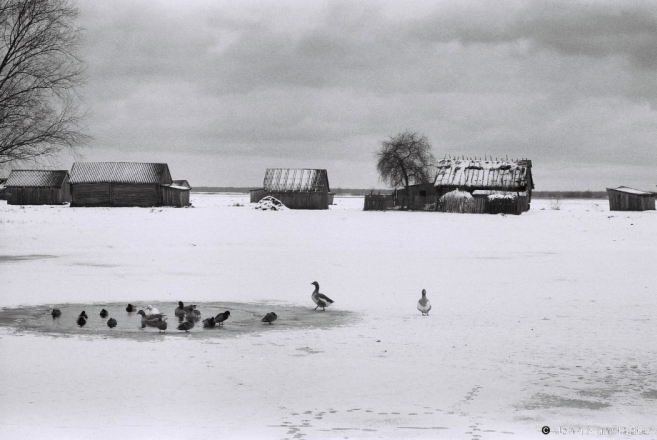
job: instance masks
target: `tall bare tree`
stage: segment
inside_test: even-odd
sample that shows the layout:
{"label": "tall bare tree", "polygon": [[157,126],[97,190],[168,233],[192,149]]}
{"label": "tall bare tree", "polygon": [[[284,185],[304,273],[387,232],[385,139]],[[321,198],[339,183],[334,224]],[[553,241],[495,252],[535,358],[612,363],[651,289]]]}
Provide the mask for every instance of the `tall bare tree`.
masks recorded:
{"label": "tall bare tree", "polygon": [[74,24],[78,11],[69,0],[0,0],[0,164],[16,161],[31,161],[50,156],[65,149],[74,150],[90,138],[82,130],[79,97],[76,90],[83,82],[83,64],[75,53],[79,46],[81,29]]}
{"label": "tall bare tree", "polygon": [[381,148],[376,154],[378,159],[377,168],[381,180],[393,187],[403,186],[406,190],[407,198],[409,195],[409,186],[413,184],[432,182],[435,163],[435,159],[431,151],[431,145],[425,136],[406,130],[382,142]]}

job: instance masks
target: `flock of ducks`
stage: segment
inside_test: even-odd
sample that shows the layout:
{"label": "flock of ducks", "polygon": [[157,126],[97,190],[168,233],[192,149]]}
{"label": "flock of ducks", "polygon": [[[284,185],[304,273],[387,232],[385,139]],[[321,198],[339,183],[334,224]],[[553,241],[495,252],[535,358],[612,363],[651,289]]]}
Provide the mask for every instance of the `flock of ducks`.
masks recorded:
{"label": "flock of ducks", "polygon": [[[197,309],[197,305],[185,305],[182,301],[178,301],[178,307],[174,310],[174,314],[179,320],[178,330],[187,332],[195,327],[196,323],[201,321],[201,312]],[[136,313],[141,315],[141,328],[151,327],[158,328],[159,332],[166,331],[168,327],[167,316],[151,305],[147,305],[146,311],[140,310]],[[334,301],[324,294],[319,292],[320,288],[317,281],[310,283],[316,287],[310,297],[316,305],[315,310],[321,307],[324,312]],[[224,323],[232,314],[227,310],[214,316],[205,319],[201,322],[204,328],[223,327]],[[428,316],[431,309],[431,304],[426,295],[426,290],[422,289],[422,296],[417,304],[417,308],[424,316]],[[260,321],[271,324],[279,318],[275,312],[268,312]],[[83,327],[89,318],[85,311],[82,311],[78,317],[76,322],[78,326]],[[117,326],[117,319],[109,318],[105,324],[111,329]],[[51,312],[53,319],[61,317],[61,309],[54,308]],[[126,306],[126,312],[132,313],[137,309],[131,303]],[[100,317],[105,319],[110,315],[104,307],[100,312]]]}

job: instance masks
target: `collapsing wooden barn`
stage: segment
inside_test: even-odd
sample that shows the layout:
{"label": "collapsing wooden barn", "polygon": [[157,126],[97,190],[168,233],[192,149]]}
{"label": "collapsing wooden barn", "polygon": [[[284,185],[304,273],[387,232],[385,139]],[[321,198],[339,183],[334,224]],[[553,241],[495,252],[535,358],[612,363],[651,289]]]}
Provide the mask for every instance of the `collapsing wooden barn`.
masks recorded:
{"label": "collapsing wooden barn", "polygon": [[189,205],[189,194],[190,188],[187,181],[173,181],[167,164],[161,163],[103,162],[75,162],[72,167],[70,180],[71,190],[71,206],[88,207],[110,206],[117,207],[134,207],[170,206],[183,207]]}
{"label": "collapsing wooden barn", "polygon": [[279,200],[287,207],[291,209],[328,209],[330,188],[326,169],[286,169],[277,168],[266,170],[263,187],[250,192],[250,203],[256,203],[266,196],[271,196]]}
{"label": "collapsing wooden barn", "polygon": [[65,170],[12,170],[5,184],[8,193],[7,203],[13,205],[56,205],[70,202],[69,177],[69,172]]}
{"label": "collapsing wooden barn", "polygon": [[[531,171],[532,165],[531,160],[512,160],[442,159],[436,165],[436,173],[434,181],[412,185],[408,188],[397,189],[393,195],[395,208],[402,209],[468,213],[501,213],[518,214],[529,210],[534,184]],[[463,192],[467,192],[471,197],[464,196]],[[365,210],[368,210],[367,199]]]}
{"label": "collapsing wooden barn", "polygon": [[611,211],[634,211],[655,210],[655,194],[623,186],[613,189],[607,188],[607,190]]}

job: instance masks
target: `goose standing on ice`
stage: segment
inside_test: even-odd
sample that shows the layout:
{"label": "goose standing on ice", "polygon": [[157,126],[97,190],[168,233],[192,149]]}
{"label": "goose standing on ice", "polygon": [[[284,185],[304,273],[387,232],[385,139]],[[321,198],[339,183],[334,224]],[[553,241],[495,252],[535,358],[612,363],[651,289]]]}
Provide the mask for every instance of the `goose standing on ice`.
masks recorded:
{"label": "goose standing on ice", "polygon": [[315,302],[316,306],[315,311],[318,307],[322,307],[323,312],[326,306],[327,307],[334,302],[334,301],[329,298],[325,295],[319,292],[319,284],[315,281],[310,284],[315,285],[315,289],[311,295],[312,300]]}
{"label": "goose standing on ice", "polygon": [[266,322],[270,324],[271,325],[277,318],[277,317],[276,313],[272,312],[268,312],[262,319],[261,322]]}
{"label": "goose standing on ice", "polygon": [[149,315],[147,316],[145,312],[143,310],[139,310],[138,314],[141,315],[141,327],[144,328],[147,326],[154,327],[158,326],[157,325],[158,320],[162,319],[164,315],[155,315],[157,316]]}
{"label": "goose standing on ice", "polygon": [[178,301],[178,307],[174,310],[174,315],[179,318],[184,318],[184,317],[188,310],[187,309],[191,306],[186,307],[182,301]]}
{"label": "goose standing on ice", "polygon": [[422,312],[423,317],[424,316],[428,315],[428,314],[431,309],[431,304],[427,297],[426,296],[426,291],[424,288],[422,291],[422,296],[417,305],[417,309]]}

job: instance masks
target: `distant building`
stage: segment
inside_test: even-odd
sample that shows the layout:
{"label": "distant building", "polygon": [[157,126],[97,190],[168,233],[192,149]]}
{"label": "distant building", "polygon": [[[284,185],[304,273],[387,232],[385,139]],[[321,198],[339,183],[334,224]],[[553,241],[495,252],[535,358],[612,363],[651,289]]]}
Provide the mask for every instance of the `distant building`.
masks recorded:
{"label": "distant building", "polygon": [[65,170],[12,170],[5,183],[6,191],[8,192],[7,203],[13,205],[59,205],[70,202],[69,179],[69,172]]}
{"label": "distant building", "polygon": [[287,207],[291,209],[328,209],[330,188],[326,169],[286,169],[277,168],[266,170],[263,187],[250,192],[250,203],[256,203],[266,196],[271,196],[279,200]]}
{"label": "distant building", "polygon": [[71,206],[82,207],[98,207],[102,206],[127,207],[174,206],[181,207],[189,205],[189,195],[190,187],[186,180],[173,181],[167,164],[161,163],[104,162],[75,162],[72,167],[70,180],[71,190]]}
{"label": "distant building", "polygon": [[623,186],[613,189],[607,188],[607,190],[611,211],[634,211],[655,210],[655,196],[652,192],[643,191]]}

